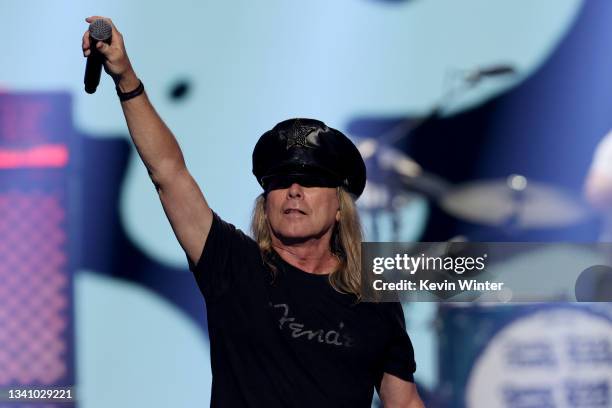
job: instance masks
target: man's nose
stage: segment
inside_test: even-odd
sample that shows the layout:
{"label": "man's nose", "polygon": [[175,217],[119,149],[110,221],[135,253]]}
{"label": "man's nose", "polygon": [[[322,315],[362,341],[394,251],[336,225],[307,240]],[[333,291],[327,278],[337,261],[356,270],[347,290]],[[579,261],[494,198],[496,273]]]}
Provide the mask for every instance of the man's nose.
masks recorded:
{"label": "man's nose", "polygon": [[293,198],[301,198],[303,195],[303,187],[299,184],[294,182],[288,189],[288,197]]}

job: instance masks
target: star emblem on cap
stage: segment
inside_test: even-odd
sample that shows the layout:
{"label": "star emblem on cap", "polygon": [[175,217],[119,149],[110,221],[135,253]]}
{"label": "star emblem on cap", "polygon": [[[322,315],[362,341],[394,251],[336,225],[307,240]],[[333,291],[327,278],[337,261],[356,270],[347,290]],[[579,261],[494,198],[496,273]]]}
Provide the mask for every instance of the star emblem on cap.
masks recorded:
{"label": "star emblem on cap", "polygon": [[303,125],[298,121],[296,121],[290,130],[279,132],[285,137],[286,143],[286,149],[288,150],[295,146],[299,146],[307,148],[312,148],[315,147],[311,145],[307,139],[309,135],[317,130],[317,128],[313,126],[309,126]]}

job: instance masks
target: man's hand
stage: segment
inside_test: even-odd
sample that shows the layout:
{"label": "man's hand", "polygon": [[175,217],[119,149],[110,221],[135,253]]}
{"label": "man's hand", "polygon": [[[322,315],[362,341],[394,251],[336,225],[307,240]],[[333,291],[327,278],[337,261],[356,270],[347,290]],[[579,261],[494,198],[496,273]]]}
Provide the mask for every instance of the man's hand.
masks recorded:
{"label": "man's hand", "polygon": [[[111,25],[112,29],[112,35],[110,45],[100,41],[97,42],[97,51],[103,55],[104,59],[104,70],[111,76],[122,92],[128,92],[134,90],[139,84],[138,79],[132,67],[125,48],[123,37],[109,18],[97,16],[92,16],[85,19],[86,22],[91,23],[98,19],[103,19]],[[92,53],[90,41],[89,30],[83,34],[82,47],[84,57],[88,57]]]}

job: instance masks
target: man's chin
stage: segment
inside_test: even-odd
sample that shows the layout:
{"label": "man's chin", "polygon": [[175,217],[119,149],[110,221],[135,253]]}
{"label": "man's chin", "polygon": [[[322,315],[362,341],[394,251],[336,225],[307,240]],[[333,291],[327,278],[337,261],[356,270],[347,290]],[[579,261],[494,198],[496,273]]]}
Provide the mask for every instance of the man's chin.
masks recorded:
{"label": "man's chin", "polygon": [[311,231],[291,230],[287,230],[283,231],[278,231],[274,234],[278,240],[282,243],[286,245],[291,245],[308,242],[309,241],[317,238],[320,234],[316,234]]}
{"label": "man's chin", "polygon": [[301,234],[280,234],[282,235],[277,235],[278,238],[283,244],[288,245],[293,245],[306,242],[312,239],[313,237],[309,235]]}

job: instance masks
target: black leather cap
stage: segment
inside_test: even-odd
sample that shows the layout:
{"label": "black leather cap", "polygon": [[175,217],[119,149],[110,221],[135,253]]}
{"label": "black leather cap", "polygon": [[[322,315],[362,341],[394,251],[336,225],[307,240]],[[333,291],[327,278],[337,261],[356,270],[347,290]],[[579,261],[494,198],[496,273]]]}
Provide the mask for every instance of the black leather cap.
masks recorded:
{"label": "black leather cap", "polygon": [[351,193],[358,197],[364,190],[366,178],[366,168],[360,153],[354,144],[341,132],[327,126],[322,122],[314,119],[297,118],[281,122],[261,136],[254,149],[252,157],[253,173],[264,190],[268,190],[274,180],[292,178],[296,180],[304,180],[305,184],[324,186],[343,186]]}

